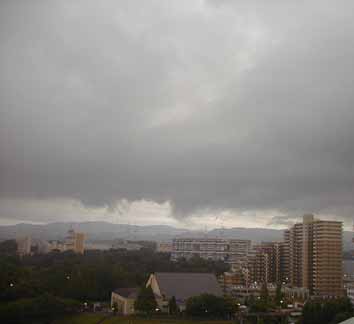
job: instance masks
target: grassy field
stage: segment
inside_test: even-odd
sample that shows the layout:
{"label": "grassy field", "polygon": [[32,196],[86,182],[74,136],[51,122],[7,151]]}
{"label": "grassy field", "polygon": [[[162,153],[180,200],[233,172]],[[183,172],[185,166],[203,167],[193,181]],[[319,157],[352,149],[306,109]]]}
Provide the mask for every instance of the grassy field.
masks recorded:
{"label": "grassy field", "polygon": [[51,324],[95,324],[105,317],[104,315],[100,314],[79,314],[81,315],[76,315],[72,317],[68,317],[68,318],[56,321],[55,321]]}
{"label": "grassy field", "polygon": [[[232,321],[195,321],[183,319],[178,319],[160,318],[149,319],[130,317],[121,317],[116,316],[105,319],[102,324],[211,324],[209,323],[216,324],[230,324]],[[101,320],[105,316],[94,314],[81,314],[66,319],[54,322],[53,324],[95,324]]]}
{"label": "grassy field", "polygon": [[197,324],[211,324],[209,323],[216,324],[229,324],[232,322],[222,321],[198,321],[186,320],[182,319],[180,320],[164,318],[158,319],[152,319],[134,318],[114,317],[104,321],[104,324]]}

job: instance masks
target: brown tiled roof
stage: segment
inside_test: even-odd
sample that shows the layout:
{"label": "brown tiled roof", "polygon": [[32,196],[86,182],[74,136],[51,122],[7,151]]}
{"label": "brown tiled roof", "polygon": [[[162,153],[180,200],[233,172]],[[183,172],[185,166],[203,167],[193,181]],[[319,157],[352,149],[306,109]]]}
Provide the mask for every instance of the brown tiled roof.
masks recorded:
{"label": "brown tiled roof", "polygon": [[215,275],[211,273],[168,273],[157,272],[155,275],[162,295],[169,299],[174,295],[177,301],[184,301],[190,297],[199,295],[205,293],[212,294],[218,296],[222,296],[222,291],[218,283]]}

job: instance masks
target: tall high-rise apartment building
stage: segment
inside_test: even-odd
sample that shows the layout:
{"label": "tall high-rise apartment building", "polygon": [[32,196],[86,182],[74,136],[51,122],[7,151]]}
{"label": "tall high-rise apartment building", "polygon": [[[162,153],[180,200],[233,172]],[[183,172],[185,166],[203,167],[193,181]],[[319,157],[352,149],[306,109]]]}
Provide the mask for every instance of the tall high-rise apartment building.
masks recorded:
{"label": "tall high-rise apartment building", "polygon": [[303,233],[303,228],[302,223],[297,223],[292,227],[288,230],[284,232],[284,241],[287,248],[287,255],[285,255],[286,262],[288,265],[288,283],[295,287],[302,287],[302,249],[303,241],[302,243]]}
{"label": "tall high-rise apartment building", "polygon": [[343,295],[342,270],[342,223],[338,221],[327,221],[315,219],[311,213],[303,216],[303,222],[295,224],[290,230],[285,232],[284,237],[285,244],[284,251],[286,254],[284,258],[284,263],[287,267],[288,281],[293,286],[308,288],[311,295],[322,297],[333,297]]}

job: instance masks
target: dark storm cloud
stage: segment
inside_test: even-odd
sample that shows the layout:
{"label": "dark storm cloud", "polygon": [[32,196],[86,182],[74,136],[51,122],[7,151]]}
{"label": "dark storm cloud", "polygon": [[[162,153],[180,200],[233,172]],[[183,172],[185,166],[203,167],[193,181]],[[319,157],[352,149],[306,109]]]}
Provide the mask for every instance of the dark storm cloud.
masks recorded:
{"label": "dark storm cloud", "polygon": [[3,1],[0,5],[0,114],[0,150],[1,198],[38,199],[67,198],[80,200],[87,206],[113,205],[119,199],[138,200],[171,201],[180,216],[199,209],[280,210],[290,217],[306,211],[331,214],[342,218],[353,216],[354,134],[354,40],[353,1],[343,1],[340,6],[331,1],[209,1],[107,1],[100,3],[93,1],[17,1]]}

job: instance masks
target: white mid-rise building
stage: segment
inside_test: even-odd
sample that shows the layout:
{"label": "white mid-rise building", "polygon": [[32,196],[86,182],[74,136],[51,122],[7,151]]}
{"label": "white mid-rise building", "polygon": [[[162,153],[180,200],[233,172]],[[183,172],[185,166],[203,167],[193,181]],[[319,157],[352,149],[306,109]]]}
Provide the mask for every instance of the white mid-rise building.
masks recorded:
{"label": "white mid-rise building", "polygon": [[348,297],[351,301],[354,306],[354,284],[348,284],[346,287],[347,295]]}
{"label": "white mid-rise building", "polygon": [[172,246],[171,259],[176,260],[180,258],[184,258],[188,259],[194,256],[198,256],[205,259],[216,260],[221,260],[231,264],[236,264],[246,260],[251,247],[251,240],[232,239],[210,238],[177,238],[173,240]]}
{"label": "white mid-rise building", "polygon": [[16,239],[17,247],[17,251],[18,255],[22,256],[31,254],[31,237],[28,236],[26,237]]}

